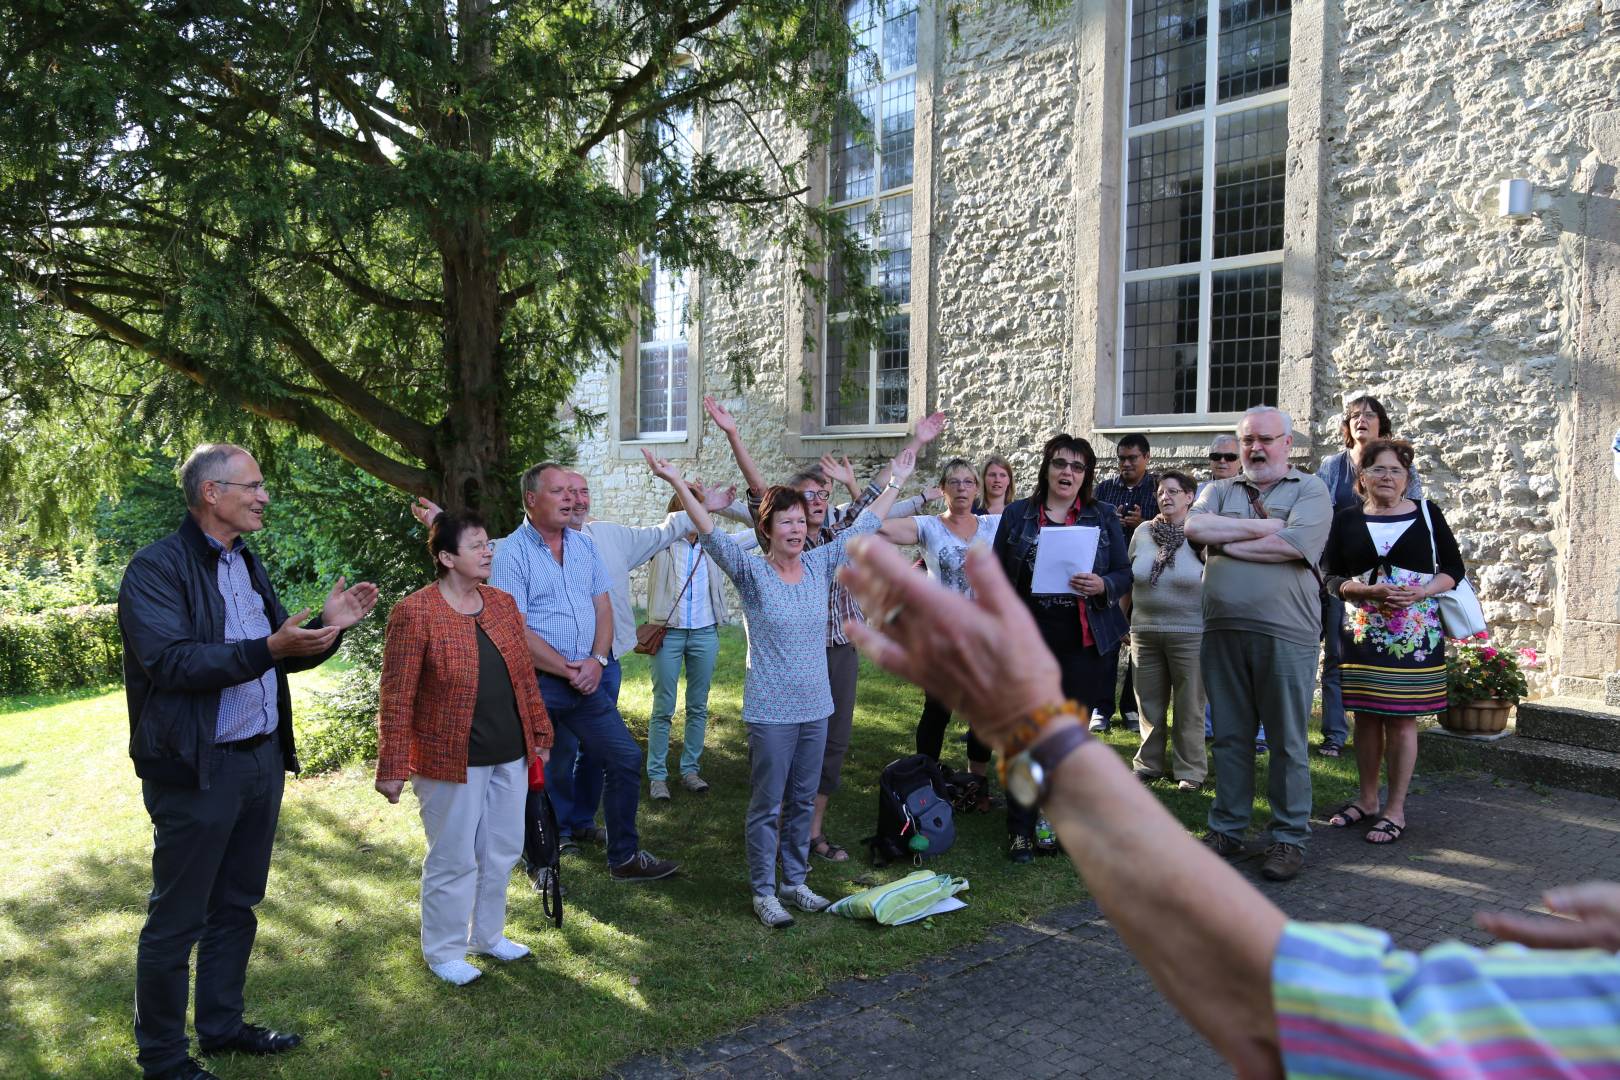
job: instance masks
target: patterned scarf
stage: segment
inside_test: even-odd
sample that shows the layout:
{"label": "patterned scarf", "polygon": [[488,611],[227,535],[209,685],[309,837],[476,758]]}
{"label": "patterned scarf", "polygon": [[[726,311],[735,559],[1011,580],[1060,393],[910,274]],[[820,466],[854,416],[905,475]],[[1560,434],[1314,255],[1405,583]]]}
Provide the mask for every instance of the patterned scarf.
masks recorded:
{"label": "patterned scarf", "polygon": [[1176,555],[1186,540],[1183,525],[1173,524],[1161,514],[1153,518],[1148,524],[1150,535],[1157,547],[1150,572],[1149,585],[1154,587],[1162,573],[1173,564]]}

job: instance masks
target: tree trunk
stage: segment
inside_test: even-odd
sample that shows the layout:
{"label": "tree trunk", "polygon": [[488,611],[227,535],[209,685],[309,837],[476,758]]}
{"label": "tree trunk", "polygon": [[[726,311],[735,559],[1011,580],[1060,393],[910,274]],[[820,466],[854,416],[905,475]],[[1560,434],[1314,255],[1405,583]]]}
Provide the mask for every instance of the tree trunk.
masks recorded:
{"label": "tree trunk", "polygon": [[[491,250],[488,210],[476,204],[446,208],[437,231],[443,264],[445,319],[443,347],[449,406],[435,436],[444,506],[475,510],[485,517],[492,535],[505,535],[520,517],[517,476],[513,475],[505,404],[501,349],[500,260]],[[463,0],[457,7],[459,57],[465,87],[475,87],[489,77],[491,66],[487,0]],[[451,116],[441,131],[460,149],[488,161],[492,147],[485,119],[475,107]]]}

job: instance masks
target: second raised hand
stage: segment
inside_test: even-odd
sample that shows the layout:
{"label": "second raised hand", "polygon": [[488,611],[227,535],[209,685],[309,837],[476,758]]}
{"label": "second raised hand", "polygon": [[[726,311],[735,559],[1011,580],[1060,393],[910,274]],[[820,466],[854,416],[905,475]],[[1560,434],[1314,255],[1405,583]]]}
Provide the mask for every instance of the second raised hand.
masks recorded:
{"label": "second raised hand", "polygon": [[891,478],[897,482],[903,482],[912,475],[916,468],[917,458],[916,451],[908,447],[900,452],[893,460],[890,467]]}

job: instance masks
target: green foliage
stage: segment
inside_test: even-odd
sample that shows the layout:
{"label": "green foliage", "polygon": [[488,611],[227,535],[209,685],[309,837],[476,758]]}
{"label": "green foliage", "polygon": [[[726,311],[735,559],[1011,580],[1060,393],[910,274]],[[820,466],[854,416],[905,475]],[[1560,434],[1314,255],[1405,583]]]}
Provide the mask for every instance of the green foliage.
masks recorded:
{"label": "green foliage", "polygon": [[298,749],[301,766],[305,774],[314,775],[352,764],[376,760],[378,749],[377,731],[379,667],[364,663],[338,676],[336,687],[299,721]]}
{"label": "green foliage", "polygon": [[[766,238],[794,253],[805,291],[824,296],[823,263],[846,263],[852,332],[876,326],[884,306],[863,270],[873,255],[839,217],[806,200],[808,171],[840,119],[866,140],[872,131],[843,88],[849,66],[870,65],[833,0],[705,0],[673,5],[385,1],[351,8],[310,0],[233,7],[18,0],[0,30],[0,281],[0,467],[8,499],[27,503],[41,533],[62,529],[116,474],[137,471],[140,446],[180,452],[203,435],[265,448],[271,429],[290,430],[395,488],[483,509],[499,529],[516,514],[511,482],[521,462],[555,451],[573,423],[597,418],[564,409],[577,374],[632,330],[648,254],[673,271],[701,271],[711,289],[735,289],[755,263],[741,253]],[[671,138],[671,118],[693,110],[748,136],[724,157]],[[726,357],[736,377],[748,358]]]}
{"label": "green foliage", "polygon": [[121,677],[122,650],[115,609],[112,605],[67,608],[26,615],[0,615],[0,695],[25,694],[103,684]]}
{"label": "green foliage", "polygon": [[1499,648],[1490,641],[1488,634],[1483,633],[1473,638],[1447,640],[1448,703],[1462,705],[1477,701],[1499,700],[1517,702],[1527,695],[1528,689],[1523,668],[1536,666],[1540,661],[1534,650],[1524,649]]}

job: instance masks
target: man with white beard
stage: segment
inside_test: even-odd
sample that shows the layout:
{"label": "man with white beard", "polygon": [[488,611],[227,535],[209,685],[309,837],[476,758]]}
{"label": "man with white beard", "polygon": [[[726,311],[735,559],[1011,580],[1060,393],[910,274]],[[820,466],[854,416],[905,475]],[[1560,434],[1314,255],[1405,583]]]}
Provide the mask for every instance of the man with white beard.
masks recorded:
{"label": "man with white beard", "polygon": [[1273,812],[1262,875],[1277,881],[1292,879],[1303,865],[1311,802],[1307,731],[1311,712],[1320,630],[1320,580],[1316,569],[1332,520],[1332,497],[1321,480],[1288,465],[1293,439],[1291,418],[1271,406],[1248,409],[1238,428],[1243,475],[1211,482],[1198,497],[1184,527],[1188,541],[1208,548],[1203,593],[1204,633],[1200,664],[1213,715],[1216,793],[1209,815],[1208,847],[1227,859],[1242,854],[1253,803],[1255,733],[1264,719],[1271,749],[1269,796]]}

